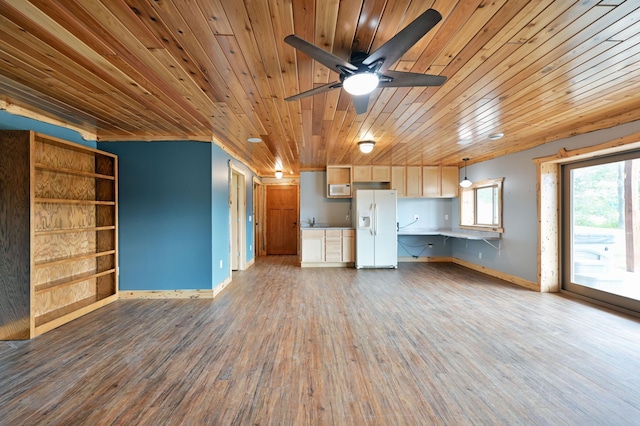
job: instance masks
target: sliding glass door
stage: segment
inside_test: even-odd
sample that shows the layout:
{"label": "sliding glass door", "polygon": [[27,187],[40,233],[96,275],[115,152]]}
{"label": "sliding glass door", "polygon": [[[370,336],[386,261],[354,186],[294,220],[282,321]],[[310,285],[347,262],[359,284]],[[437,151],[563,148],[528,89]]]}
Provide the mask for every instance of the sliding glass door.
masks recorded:
{"label": "sliding glass door", "polygon": [[563,289],[622,308],[640,312],[640,214],[639,210],[640,188],[640,151],[563,165]]}

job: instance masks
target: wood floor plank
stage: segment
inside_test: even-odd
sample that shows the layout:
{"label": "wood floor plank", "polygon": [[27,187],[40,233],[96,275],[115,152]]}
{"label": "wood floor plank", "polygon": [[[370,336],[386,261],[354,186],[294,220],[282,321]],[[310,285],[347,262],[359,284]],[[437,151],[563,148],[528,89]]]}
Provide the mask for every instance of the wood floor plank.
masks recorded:
{"label": "wood floor plank", "polygon": [[251,269],[234,274],[232,283],[213,300],[121,300],[29,341],[0,342],[0,425],[46,424],[141,425],[173,424],[346,425],[489,424],[636,424],[640,415],[640,321],[556,294],[532,292],[453,264],[402,263],[397,270],[363,270],[296,267],[294,257],[272,256],[260,258]]}

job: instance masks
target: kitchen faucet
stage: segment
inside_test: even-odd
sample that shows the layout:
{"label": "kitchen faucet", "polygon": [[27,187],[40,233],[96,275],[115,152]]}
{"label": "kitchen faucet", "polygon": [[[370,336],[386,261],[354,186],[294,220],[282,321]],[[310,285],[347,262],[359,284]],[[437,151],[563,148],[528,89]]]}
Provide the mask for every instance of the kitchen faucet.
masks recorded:
{"label": "kitchen faucet", "polygon": [[315,226],[315,218],[314,216],[310,222],[310,226],[313,227]]}

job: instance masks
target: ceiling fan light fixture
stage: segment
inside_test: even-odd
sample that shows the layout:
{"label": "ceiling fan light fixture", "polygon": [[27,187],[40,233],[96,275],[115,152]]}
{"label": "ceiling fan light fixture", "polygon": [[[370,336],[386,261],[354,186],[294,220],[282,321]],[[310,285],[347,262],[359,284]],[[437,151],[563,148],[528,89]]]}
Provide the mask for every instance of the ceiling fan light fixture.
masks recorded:
{"label": "ceiling fan light fixture", "polygon": [[470,159],[468,158],[463,158],[465,170],[465,175],[464,179],[459,183],[460,187],[465,188],[472,186],[472,181],[467,178],[467,161]]}
{"label": "ceiling fan light fixture", "polygon": [[358,142],[358,145],[361,152],[367,154],[371,152],[374,148],[375,142],[372,140],[364,140],[366,141],[362,141]]}
{"label": "ceiling fan light fixture", "polygon": [[379,78],[375,73],[365,72],[361,72],[347,77],[344,79],[343,84],[344,89],[351,95],[358,96],[371,93],[378,86]]}
{"label": "ceiling fan light fixture", "polygon": [[283,176],[283,172],[281,170],[277,170],[276,172],[275,170],[275,178],[277,179],[281,179]]}

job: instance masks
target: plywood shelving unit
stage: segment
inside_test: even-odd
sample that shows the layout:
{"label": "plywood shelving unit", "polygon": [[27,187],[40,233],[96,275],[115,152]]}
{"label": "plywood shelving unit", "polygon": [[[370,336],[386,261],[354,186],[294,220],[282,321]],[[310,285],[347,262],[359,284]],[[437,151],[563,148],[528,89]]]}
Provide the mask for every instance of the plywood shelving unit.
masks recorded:
{"label": "plywood shelving unit", "polygon": [[117,157],[111,154],[29,131],[0,131],[0,147],[4,155],[0,162],[0,200],[6,207],[0,211],[0,232],[5,243],[0,249],[4,260],[0,261],[0,287],[2,311],[0,315],[0,339],[27,339],[43,333],[116,300],[118,296],[117,258]]}

